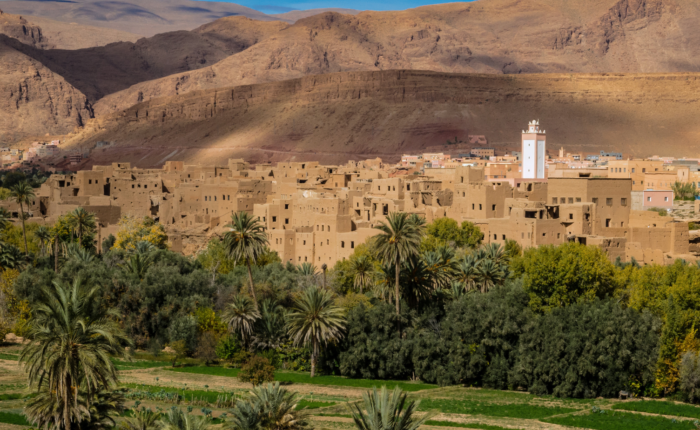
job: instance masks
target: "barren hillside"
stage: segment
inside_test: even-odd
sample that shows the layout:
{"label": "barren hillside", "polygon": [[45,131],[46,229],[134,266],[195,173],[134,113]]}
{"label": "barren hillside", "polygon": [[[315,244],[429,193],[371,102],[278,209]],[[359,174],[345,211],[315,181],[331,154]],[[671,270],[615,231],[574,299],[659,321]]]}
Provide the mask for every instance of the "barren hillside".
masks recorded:
{"label": "barren hillside", "polygon": [[88,148],[100,140],[113,142],[112,148],[92,151],[91,160],[97,163],[118,160],[130,161],[140,166],[157,166],[169,159],[215,164],[228,157],[244,157],[253,161],[306,160],[311,159],[329,163],[376,156],[396,161],[402,152],[415,152],[427,148],[452,152],[459,150],[446,141],[466,140],[469,134],[486,134],[490,145],[502,151],[519,147],[521,129],[530,119],[539,118],[548,135],[548,151],[555,151],[563,144],[567,151],[595,152],[602,150],[614,150],[637,156],[653,155],[662,148],[665,155],[698,156],[688,151],[700,137],[700,125],[696,120],[700,112],[700,74],[584,74],[474,75],[411,71],[335,73],[280,82],[191,92],[183,95],[151,100],[118,113],[90,121],[85,128],[67,140],[72,145]]}
{"label": "barren hillside", "polygon": [[430,70],[439,72],[513,74],[524,73],[583,73],[606,72],[625,73],[700,71],[700,2],[696,0],[583,0],[575,2],[560,0],[480,0],[472,3],[454,3],[394,12],[362,12],[354,16],[329,12],[300,20],[245,50],[208,67],[138,84],[103,99],[96,104],[97,115],[125,109],[138,101],[184,93],[190,91],[297,78],[308,75],[348,71],[372,71],[396,69]]}
{"label": "barren hillside", "polygon": [[0,76],[0,142],[5,143],[17,141],[31,135],[62,134],[70,132],[92,116],[92,109],[85,96],[60,76],[39,62],[28,57],[12,47],[17,44],[16,40],[0,35],[0,54],[2,69]]}
{"label": "barren hillside", "polygon": [[12,14],[27,16],[39,16],[58,21],[112,29],[123,31],[149,37],[159,33],[191,29],[223,17],[232,16],[242,16],[262,20],[272,20],[276,19],[250,8],[229,2],[182,0],[122,0],[118,1],[102,0],[81,0],[59,1],[31,0],[0,0],[0,9]]}
{"label": "barren hillside", "polygon": [[[18,40],[23,43],[36,48],[45,49],[78,49],[104,45],[115,42],[124,41],[136,41],[139,37],[133,34],[121,31],[60,22],[38,17],[24,17],[7,13],[0,10],[0,33]],[[0,0],[0,7],[4,4]]]}

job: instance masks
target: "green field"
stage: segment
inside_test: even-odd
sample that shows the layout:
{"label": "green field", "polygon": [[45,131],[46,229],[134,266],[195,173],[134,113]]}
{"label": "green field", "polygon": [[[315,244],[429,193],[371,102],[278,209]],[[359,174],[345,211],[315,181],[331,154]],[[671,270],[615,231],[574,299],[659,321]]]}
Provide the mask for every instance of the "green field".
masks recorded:
{"label": "green field", "polygon": [[19,354],[14,354],[0,353],[0,359],[5,360],[19,361]]}
{"label": "green field", "polygon": [[550,423],[573,427],[597,430],[693,430],[697,427],[689,421],[684,421],[678,420],[674,423],[671,419],[655,416],[648,416],[630,413],[610,411],[605,411],[605,413],[589,413],[581,415],[573,415],[542,420]]}
{"label": "green field", "polygon": [[6,412],[0,412],[0,422],[3,423],[18,425],[27,426],[31,426],[24,415],[18,413]]}
{"label": "green field", "polygon": [[679,404],[667,401],[633,401],[614,405],[612,409],[621,410],[632,411],[649,413],[672,416],[695,418],[700,419],[700,407],[687,404]]}
{"label": "green field", "polygon": [[[385,386],[392,388],[398,386],[404,390],[410,392],[438,388],[438,385],[415,383],[404,381],[353,379],[337,376],[318,376],[311,378],[309,374],[304,373],[282,372],[275,372],[275,381],[286,383],[301,384],[323,385],[343,387],[369,388]],[[193,366],[195,367],[169,368],[165,369],[169,371],[207,375],[231,377],[237,377],[240,369],[217,367]]]}
{"label": "green field", "polygon": [[459,423],[448,421],[436,421],[428,420],[425,424],[429,426],[451,427],[472,429],[487,430],[513,430],[511,429],[507,429],[503,427],[483,424],[470,423],[468,424]]}
{"label": "green field", "polygon": [[298,402],[296,409],[316,409],[328,407],[332,406],[336,404],[336,402],[328,402],[309,400],[302,400]]}
{"label": "green field", "polygon": [[557,415],[576,411],[576,409],[566,408],[558,406],[550,407],[535,405],[528,403],[511,403],[491,404],[483,402],[464,400],[422,399],[419,408],[425,411],[438,411],[442,413],[477,415],[481,415],[495,417],[501,417],[531,419],[539,419]]}

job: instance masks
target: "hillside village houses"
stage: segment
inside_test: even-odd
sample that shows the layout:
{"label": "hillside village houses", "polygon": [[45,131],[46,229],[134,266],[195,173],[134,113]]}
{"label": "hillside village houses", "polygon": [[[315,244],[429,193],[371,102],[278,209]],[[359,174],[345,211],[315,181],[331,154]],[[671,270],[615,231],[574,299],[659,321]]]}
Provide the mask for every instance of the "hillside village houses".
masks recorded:
{"label": "hillside village houses", "polygon": [[[231,159],[223,166],[188,165],[181,161],[169,161],[160,169],[139,169],[127,163],[114,163],[68,174],[54,174],[37,192],[37,197],[29,209],[29,222],[52,223],[60,216],[80,206],[96,214],[99,221],[98,242],[115,231],[122,215],[150,216],[165,226],[171,248],[190,255],[199,251],[213,235],[223,236],[233,212],[250,211],[264,225],[271,247],[283,261],[331,265],[350,256],[356,247],[378,233],[374,227],[394,211],[421,214],[429,222],[441,217],[473,222],[482,230],[484,243],[518,242],[523,248],[574,241],[603,248],[611,259],[635,260],[643,264],[671,262],[675,258],[695,259],[687,224],[646,210],[644,193],[654,189],[653,202],[674,201],[670,186],[676,181],[700,181],[700,169],[696,160],[679,163],[656,158],[645,160],[621,160],[613,155],[603,163],[587,161],[579,154],[559,152],[557,157],[545,157],[546,134],[534,120],[522,134],[522,152],[499,156],[450,156],[436,153],[404,156],[398,165],[388,165],[380,159],[353,161],[335,167],[312,162],[289,162],[251,166],[243,160]],[[19,209],[11,202],[0,202],[17,217]],[[523,164],[532,171],[523,175]]]}

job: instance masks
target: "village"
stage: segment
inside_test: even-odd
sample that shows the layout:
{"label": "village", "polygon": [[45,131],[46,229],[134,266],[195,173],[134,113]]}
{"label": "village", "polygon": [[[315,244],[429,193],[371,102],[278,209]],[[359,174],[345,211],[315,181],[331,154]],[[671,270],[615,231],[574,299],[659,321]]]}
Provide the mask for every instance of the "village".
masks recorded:
{"label": "village", "polygon": [[[667,264],[678,258],[694,261],[700,253],[689,233],[689,223],[666,214],[674,209],[674,186],[700,184],[699,160],[678,160],[655,157],[642,160],[623,159],[621,154],[584,155],[565,153],[562,147],[556,157],[546,157],[546,132],[533,120],[522,133],[522,152],[499,156],[491,149],[481,147],[455,157],[441,153],[404,155],[398,165],[389,165],[376,158],[332,167],[314,162],[291,162],[251,165],[240,159],[230,159],[225,166],[189,165],[182,161],[169,161],[160,169],[138,169],[127,163],[115,163],[69,174],[53,174],[37,192],[27,221],[48,224],[79,206],[96,214],[99,224],[97,243],[116,231],[121,216],[150,217],[164,225],[171,249],[189,255],[197,253],[213,235],[223,236],[233,213],[245,210],[263,222],[271,249],[278,253],[283,262],[325,264],[330,266],[351,256],[357,246],[376,234],[375,227],[394,210],[424,216],[427,222],[444,217],[473,223],[482,231],[484,243],[504,244],[511,239],[524,248],[560,244],[570,241],[601,247],[611,260],[634,261],[644,264]],[[1,202],[16,218],[21,211],[11,202]],[[698,201],[686,202],[690,213],[699,213]]]}

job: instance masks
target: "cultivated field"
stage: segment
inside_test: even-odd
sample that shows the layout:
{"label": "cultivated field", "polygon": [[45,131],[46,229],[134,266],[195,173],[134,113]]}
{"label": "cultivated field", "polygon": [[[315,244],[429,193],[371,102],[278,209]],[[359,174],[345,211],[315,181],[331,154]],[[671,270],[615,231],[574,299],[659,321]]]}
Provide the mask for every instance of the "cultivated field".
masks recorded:
{"label": "cultivated field", "polygon": [[[353,429],[354,425],[348,408],[349,404],[359,401],[366,390],[383,385],[393,388],[396,384],[409,393],[409,397],[420,401],[419,412],[434,414],[424,429],[429,430],[470,429],[498,430],[503,429],[538,429],[657,430],[676,429],[680,430],[700,428],[700,407],[660,400],[562,399],[546,396],[537,396],[521,392],[492,390],[457,386],[443,387],[409,381],[376,381],[327,376],[311,378],[305,373],[277,371],[275,378],[288,389],[301,395],[297,408],[307,408],[316,429]],[[214,420],[214,430],[221,427],[231,403],[246,395],[252,385],[241,383],[237,378],[238,370],[215,366],[200,366],[195,363],[173,369],[163,356],[157,359],[117,362],[122,387],[127,389],[127,407],[147,407],[164,410],[178,404],[184,407],[191,406],[195,414],[205,408],[210,409]],[[23,372],[18,367],[19,346],[1,346],[0,351],[0,430],[19,430],[31,427],[22,414],[23,408],[31,394],[27,389]]]}

